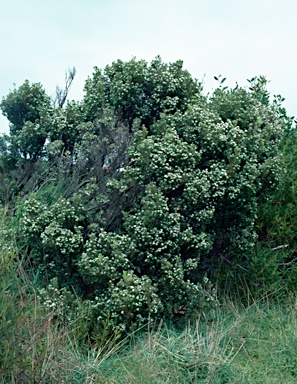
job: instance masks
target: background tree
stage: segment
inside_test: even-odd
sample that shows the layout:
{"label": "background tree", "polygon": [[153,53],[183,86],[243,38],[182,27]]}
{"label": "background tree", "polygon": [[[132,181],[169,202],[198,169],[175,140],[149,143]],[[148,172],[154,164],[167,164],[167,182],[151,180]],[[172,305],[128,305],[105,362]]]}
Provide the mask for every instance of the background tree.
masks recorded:
{"label": "background tree", "polygon": [[0,105],[3,114],[7,117],[10,122],[11,145],[17,148],[22,156],[26,159],[28,157],[34,161],[41,154],[47,135],[49,127],[48,121],[51,110],[51,104],[50,99],[47,95],[41,84],[37,83],[31,85],[27,79],[23,85],[9,93],[8,96],[3,98]]}

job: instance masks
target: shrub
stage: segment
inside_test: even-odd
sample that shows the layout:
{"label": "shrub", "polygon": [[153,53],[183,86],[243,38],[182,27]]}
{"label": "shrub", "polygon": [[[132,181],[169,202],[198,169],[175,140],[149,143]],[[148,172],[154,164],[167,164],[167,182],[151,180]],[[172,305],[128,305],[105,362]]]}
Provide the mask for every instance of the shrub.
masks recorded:
{"label": "shrub", "polygon": [[[45,181],[34,183],[34,194],[26,194],[27,201],[20,200],[18,211],[19,220],[18,243],[26,246],[26,253],[42,272],[46,282],[57,280],[57,301],[74,292],[91,305],[94,324],[110,322],[110,328],[125,329],[143,324],[150,316],[171,319],[186,318],[216,303],[216,296],[208,278],[231,274],[237,265],[245,270],[251,268],[251,252],[257,239],[255,224],[259,205],[270,199],[280,177],[279,143],[289,120],[277,101],[270,103],[265,78],[252,78],[249,89],[238,87],[229,89],[221,84],[210,98],[203,96],[201,86],[183,69],[180,61],[167,65],[158,58],[149,65],[143,61],[115,62],[103,72],[96,68],[92,78],[87,79],[84,99],[81,104],[73,103],[51,115],[53,129],[49,131],[46,157],[38,159],[45,171]],[[41,191],[45,185],[60,191],[54,201]],[[255,270],[261,265],[254,261]]]}

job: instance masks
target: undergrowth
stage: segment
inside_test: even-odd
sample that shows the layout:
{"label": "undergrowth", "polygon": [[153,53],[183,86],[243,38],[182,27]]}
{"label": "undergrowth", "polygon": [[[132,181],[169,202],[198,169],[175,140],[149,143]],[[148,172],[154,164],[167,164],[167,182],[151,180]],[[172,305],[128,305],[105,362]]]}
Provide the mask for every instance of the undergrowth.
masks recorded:
{"label": "undergrowth", "polygon": [[1,299],[0,336],[0,383],[172,383],[287,383],[295,383],[297,376],[297,359],[296,355],[297,341],[297,309],[294,303],[275,303],[272,299],[264,298],[245,306],[233,300],[223,299],[220,307],[202,315],[182,329],[177,329],[165,323],[147,325],[123,339],[104,339],[104,335],[97,335],[101,342],[82,346],[78,342],[79,319],[75,322],[60,324],[57,319],[54,312],[45,311],[39,301],[34,288],[20,262],[9,250],[1,253],[0,269],[1,273],[0,291]]}

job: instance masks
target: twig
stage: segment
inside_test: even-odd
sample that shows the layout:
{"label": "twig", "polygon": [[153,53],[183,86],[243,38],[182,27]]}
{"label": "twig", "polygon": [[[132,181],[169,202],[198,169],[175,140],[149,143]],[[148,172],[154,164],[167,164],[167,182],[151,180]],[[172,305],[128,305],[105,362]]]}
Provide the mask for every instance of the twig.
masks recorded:
{"label": "twig", "polygon": [[283,244],[285,245],[280,245],[275,247],[271,249],[272,251],[284,248],[286,248],[290,245],[286,244]]}

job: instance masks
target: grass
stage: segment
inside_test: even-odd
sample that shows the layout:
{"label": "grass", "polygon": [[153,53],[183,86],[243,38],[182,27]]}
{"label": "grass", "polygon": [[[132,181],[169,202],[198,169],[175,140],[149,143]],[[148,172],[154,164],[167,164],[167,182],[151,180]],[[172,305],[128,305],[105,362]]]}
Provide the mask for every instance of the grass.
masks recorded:
{"label": "grass", "polygon": [[235,301],[224,299],[221,306],[179,330],[165,324],[150,325],[132,334],[122,341],[106,340],[105,344],[83,351],[78,345],[76,323],[70,323],[62,326],[56,323],[54,313],[44,312],[34,289],[21,265],[9,251],[4,251],[0,259],[0,383],[144,383],[207,383],[211,384],[238,383],[275,383],[292,384],[297,382],[297,309],[294,302],[283,304],[266,298],[245,306]]}
{"label": "grass", "polygon": [[297,379],[297,357],[296,353],[297,343],[297,313],[294,303],[287,305],[274,303],[266,300],[256,302],[252,305],[246,308],[237,308],[233,306],[230,309],[231,316],[230,330],[229,334],[232,341],[233,348],[238,351],[233,362],[240,371],[245,373],[245,375],[251,383],[296,383]]}
{"label": "grass", "polygon": [[232,304],[227,299],[222,307],[203,320],[198,320],[193,327],[189,325],[182,333],[162,325],[158,331],[143,333],[130,342],[126,350],[113,356],[99,368],[97,379],[104,377],[105,383],[235,383],[297,383],[297,328],[296,309],[294,305],[286,306],[266,301],[259,301],[247,307]]}
{"label": "grass", "polygon": [[14,256],[8,251],[3,251],[0,260],[0,300],[1,304],[0,315],[0,382],[5,383],[57,383],[62,381],[71,383],[76,378],[82,377],[78,356],[74,348],[73,343],[69,337],[71,324],[66,327],[62,328],[54,323],[54,313],[45,313],[37,298],[36,293],[20,264],[16,262]]}

